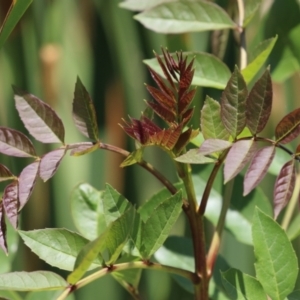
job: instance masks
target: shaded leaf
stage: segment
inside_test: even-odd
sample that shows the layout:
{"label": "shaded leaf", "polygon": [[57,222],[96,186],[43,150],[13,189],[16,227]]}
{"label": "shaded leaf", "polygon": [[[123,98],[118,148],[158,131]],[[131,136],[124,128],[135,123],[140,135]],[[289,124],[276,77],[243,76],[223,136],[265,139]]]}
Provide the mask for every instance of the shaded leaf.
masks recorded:
{"label": "shaded leaf", "polygon": [[16,229],[18,225],[18,210],[19,206],[18,195],[18,181],[14,181],[7,186],[6,187],[2,196],[3,198],[3,205],[5,212],[5,213],[13,227]]}
{"label": "shaded leaf", "polygon": [[266,215],[257,208],[253,218],[252,234],[256,261],[255,266],[257,278],[262,285],[266,293],[274,300],[279,300],[284,299],[287,295],[293,291],[296,282],[298,271],[298,264],[296,255],[291,244],[288,239],[286,234],[282,228],[270,217]]}
{"label": "shaded leaf", "polygon": [[141,238],[141,245],[136,245],[142,257],[146,259],[151,257],[165,241],[169,233],[181,212],[182,202],[182,195],[181,190],[174,195],[170,197],[165,200],[155,208],[146,220],[142,222],[141,227]]}
{"label": "shaded leaf", "polygon": [[219,139],[208,139],[204,141],[200,147],[199,152],[200,153],[203,155],[212,154],[216,152],[222,151],[232,146],[232,144],[231,142]]}
{"label": "shaded leaf", "polygon": [[244,128],[246,124],[246,99],[248,94],[247,87],[246,83],[242,75],[237,67],[235,67],[234,71],[226,86],[226,87],[222,94],[221,101],[221,115],[222,121],[225,127],[232,137],[235,138],[241,133]]}
{"label": "shaded leaf", "polygon": [[41,158],[39,170],[39,174],[41,178],[44,182],[51,178],[56,172],[65,154],[66,150],[65,148],[60,148],[47,153]]}
{"label": "shaded leaf", "polygon": [[280,121],[276,127],[275,132],[276,143],[280,143],[284,144],[288,143],[296,138],[300,133],[300,108],[298,108],[293,111],[287,115]]}
{"label": "shaded leaf", "polygon": [[53,109],[49,105],[45,103],[35,96],[17,88],[13,87],[15,95],[16,110],[18,110],[20,117],[24,124],[26,128],[33,137],[39,141],[43,143],[64,143],[64,138],[65,132],[63,124],[61,120]]}
{"label": "shaded leaf", "polygon": [[291,197],[292,196],[295,185],[296,178],[295,169],[295,160],[293,159],[289,161],[282,167],[282,168],[276,179],[274,190],[273,202],[274,204],[274,218],[276,219],[279,214],[281,211],[287,204]]}
{"label": "shaded leaf", "polygon": [[257,144],[255,141],[251,140],[240,140],[233,144],[228,153],[226,157],[224,169],[224,183],[226,183],[236,176],[245,166],[252,158],[255,153],[257,149]]}
{"label": "shaded leaf", "polygon": [[6,231],[5,214],[3,204],[3,202],[1,202],[0,205],[0,246],[5,253],[8,254],[7,246],[6,235]]}
{"label": "shaded leaf", "polygon": [[19,176],[18,181],[19,179],[19,210],[21,210],[27,202],[28,201],[34,187],[36,180],[40,163],[41,162],[37,161],[32,163],[23,169]]}
{"label": "shaded leaf", "polygon": [[193,2],[189,1],[181,1],[179,2],[170,2],[160,4],[137,15],[134,18],[143,24],[147,28],[160,33],[176,33],[195,32],[228,28],[235,28],[236,24],[231,19],[223,9],[213,3],[202,1]]}
{"label": "shaded leaf", "polygon": [[99,191],[87,183],[83,183],[76,186],[73,190],[71,194],[70,200],[71,208],[71,213],[76,227],[82,235],[86,238],[90,240],[96,239],[98,235],[98,207],[102,201],[102,195],[103,191]]}
{"label": "shaded leaf", "polygon": [[0,49],[3,46],[9,35],[10,35],[14,28],[33,0],[24,0],[20,1],[15,1],[11,2],[11,6],[4,20],[0,30]]}
{"label": "shaded leaf", "polygon": [[253,57],[250,61],[246,68],[241,71],[242,74],[244,78],[247,83],[250,83],[264,64],[269,56],[277,40],[277,35],[273,38],[271,38],[264,41],[259,44],[254,50],[252,57]]}
{"label": "shaded leaf", "polygon": [[[219,89],[225,89],[226,84],[230,77],[230,71],[228,67],[220,60],[216,57],[210,54],[201,52],[183,52],[183,56],[187,57],[187,62],[194,60],[193,67],[194,65],[195,70],[192,82],[192,85],[211,87]],[[160,67],[156,59],[155,58],[142,61],[150,67],[161,76],[165,77],[163,72]],[[170,54],[175,57],[176,53]]]}
{"label": "shaded leaf", "polygon": [[255,300],[266,300],[267,298],[262,286],[259,281],[255,278],[236,269],[230,269],[227,271],[222,273],[222,278],[223,284],[227,292],[231,299],[236,299],[236,300],[240,299]]}
{"label": "shaded leaf", "polygon": [[294,291],[289,295],[288,295],[286,300],[296,300],[300,299],[300,290],[296,290]]}
{"label": "shaded leaf", "polygon": [[35,271],[33,272],[17,272],[2,274],[0,276],[0,290],[28,291],[49,290],[55,290],[67,288],[68,284],[62,277],[55,273],[47,271]]}
{"label": "shaded leaf", "polygon": [[[23,231],[19,231],[19,235],[20,235],[24,242],[39,258],[43,260],[50,265],[64,270],[71,271],[73,270],[74,265],[76,258],[81,250],[89,241],[78,234],[74,232],[70,231],[66,229],[40,229],[42,230]],[[97,258],[91,263],[90,269],[98,267],[102,265],[102,260]]]}
{"label": "shaded leaf", "polygon": [[77,77],[75,88],[73,104],[73,118],[76,126],[81,133],[92,140],[97,141],[98,139],[98,128],[96,114],[95,110],[94,105],[89,94],[84,86],[81,81],[79,77]]}
{"label": "shaded leaf", "polygon": [[184,163],[193,164],[201,164],[214,163],[216,160],[205,156],[201,153],[199,153],[199,149],[198,148],[196,149],[191,149],[187,152],[186,153],[175,158],[176,161]]}
{"label": "shaded leaf", "polygon": [[0,182],[5,181],[10,179],[14,179],[14,176],[9,169],[5,166],[1,164],[0,165]]}
{"label": "shaded leaf", "polygon": [[243,195],[245,196],[251,192],[262,180],[265,176],[267,172],[269,167],[272,162],[275,155],[275,146],[267,146],[269,147],[264,147],[260,149],[255,153],[248,169],[245,175],[244,180],[244,191]]}
{"label": "shaded leaf", "polygon": [[300,229],[299,225],[300,219],[300,214],[297,214],[291,222],[289,226],[286,231],[286,233],[290,241],[292,241],[300,235]]}
{"label": "shaded leaf", "polygon": [[33,145],[29,139],[22,133],[18,131],[9,128],[1,127],[0,128],[0,153],[2,153],[10,156],[23,157],[31,157],[36,155],[35,152]]}
{"label": "shaded leaf", "polygon": [[255,84],[248,96],[246,103],[246,111],[247,125],[253,135],[255,135],[263,130],[269,118],[271,112],[272,106],[272,94],[273,96],[272,88],[272,84],[269,70],[267,69],[261,77]]}
{"label": "shaded leaf", "polygon": [[99,149],[99,144],[90,143],[86,143],[82,145],[78,145],[78,147],[74,148],[70,151],[70,155],[75,157],[83,155],[94,152],[95,150]]}
{"label": "shaded leaf", "polygon": [[221,108],[219,102],[216,101],[208,96],[206,96],[205,102],[203,107],[201,111],[201,130],[203,135],[205,139],[215,139],[228,140],[229,138],[229,134],[225,128],[222,122],[221,117]]}
{"label": "shaded leaf", "polygon": [[104,259],[106,264],[110,264],[114,263],[120,254],[129,236],[134,219],[134,215],[135,213],[134,209],[129,209],[119,218],[110,224],[106,231],[101,234],[97,239],[91,242],[84,247],[83,247],[78,256],[75,263],[74,270],[68,277],[67,279],[69,283],[74,284],[84,275],[89,268],[92,262],[100,253]]}

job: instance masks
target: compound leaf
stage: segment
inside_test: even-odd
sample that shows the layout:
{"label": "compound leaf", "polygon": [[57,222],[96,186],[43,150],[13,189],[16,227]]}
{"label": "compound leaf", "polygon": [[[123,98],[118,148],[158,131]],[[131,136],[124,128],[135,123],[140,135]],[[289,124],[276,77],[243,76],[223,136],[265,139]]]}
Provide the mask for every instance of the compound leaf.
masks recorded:
{"label": "compound leaf", "polygon": [[73,118],[76,126],[81,133],[92,140],[97,141],[98,139],[98,128],[96,114],[94,106],[90,96],[86,89],[79,78],[78,76],[75,87],[73,106]]}
{"label": "compound leaf", "polygon": [[263,130],[269,118],[271,112],[272,106],[272,84],[269,70],[267,69],[261,77],[255,84],[248,96],[246,103],[246,111],[247,125],[253,135],[255,135]]}
{"label": "compound leaf", "polygon": [[216,160],[205,156],[201,153],[199,153],[199,149],[198,148],[196,149],[191,149],[187,152],[186,153],[175,158],[176,161],[189,164],[201,164],[214,163],[215,161]]}
{"label": "compound leaf", "polygon": [[235,143],[232,146],[227,155],[224,168],[224,182],[226,183],[236,176],[252,158],[257,149],[257,144],[255,141],[251,140],[240,140]]}
{"label": "compound leaf", "polygon": [[275,146],[267,146],[269,147],[264,147],[260,149],[255,153],[248,169],[245,175],[244,180],[244,191],[243,196],[245,196],[251,192],[262,180],[265,176],[267,172],[269,167],[272,162],[275,155]]}
{"label": "compound leaf", "polygon": [[[40,229],[42,230],[22,231],[18,231],[21,237],[25,243],[39,258],[43,260],[50,265],[64,270],[71,271],[73,270],[74,265],[76,258],[81,250],[89,241],[83,237],[76,233],[65,229]],[[90,268],[91,269],[98,267],[102,265],[102,261],[100,259],[96,258],[91,265]]]}
{"label": "compound leaf", "polygon": [[40,176],[44,182],[51,178],[56,172],[65,154],[66,150],[65,148],[61,148],[52,151],[42,156],[40,163],[39,174]]}
{"label": "compound leaf", "polygon": [[289,161],[282,167],[282,168],[278,176],[277,177],[274,188],[274,194],[273,198],[274,206],[274,218],[276,219],[279,214],[284,207],[286,206],[292,195],[295,185],[296,178],[295,165],[295,160],[293,159]]}
{"label": "compound leaf", "polygon": [[19,206],[18,191],[18,181],[14,181],[7,186],[6,187],[2,196],[3,205],[5,212],[5,213],[13,227],[16,229],[18,225],[18,210]]}
{"label": "compound leaf", "polygon": [[219,102],[213,99],[208,96],[206,96],[205,102],[203,107],[201,111],[201,130],[203,135],[205,139],[215,139],[228,140],[229,138],[229,134],[225,127],[224,126],[221,119],[221,108]]}
{"label": "compound leaf", "polygon": [[32,163],[23,169],[19,176],[19,191],[18,189],[19,195],[19,210],[21,210],[27,202],[31,194],[36,181],[37,176],[40,163],[41,162],[37,161]]}
{"label": "compound leaf", "polygon": [[0,206],[0,246],[7,255],[8,253],[6,237],[6,231],[5,214],[3,204],[1,201]]}
{"label": "compound leaf", "polygon": [[64,138],[65,132],[63,124],[61,120],[53,109],[49,105],[45,103],[35,96],[17,88],[13,87],[15,93],[15,97],[16,109],[18,110],[20,117],[29,133],[37,140],[43,143],[64,143]]}
{"label": "compound leaf", "polygon": [[5,166],[1,164],[0,165],[0,182],[5,181],[11,179],[15,178],[14,177],[14,176],[9,169]]}
{"label": "compound leaf", "polygon": [[160,33],[178,33],[195,32],[228,28],[235,28],[236,24],[231,19],[227,13],[220,7],[212,3],[203,1],[182,1],[178,2],[168,2],[160,4],[137,15],[134,18],[143,24],[147,28]]}
{"label": "compound leaf", "polygon": [[256,261],[255,266],[257,278],[270,298],[274,300],[283,300],[287,295],[293,291],[296,281],[298,273],[298,264],[296,255],[290,242],[284,230],[270,217],[266,215],[256,207],[256,210],[253,219],[252,234]]}
{"label": "compound leaf", "polygon": [[199,149],[199,153],[200,153],[203,155],[212,154],[216,152],[222,151],[232,146],[232,143],[228,141],[219,139],[206,139],[202,144]]}
{"label": "compound leaf", "polygon": [[247,87],[246,83],[242,75],[236,66],[235,69],[231,77],[228,82],[226,87],[222,94],[221,101],[221,113],[222,121],[225,127],[232,137],[235,138],[241,133],[244,128],[246,124],[246,99],[248,94]]}
{"label": "compound leaf", "polygon": [[31,157],[36,155],[35,150],[31,141],[22,133],[13,129],[2,127],[0,127],[0,153],[2,153],[10,156],[21,157]]}
{"label": "compound leaf", "polygon": [[280,121],[276,127],[275,131],[276,143],[280,143],[284,144],[288,143],[296,138],[300,133],[300,108],[298,108],[293,111],[287,115]]}

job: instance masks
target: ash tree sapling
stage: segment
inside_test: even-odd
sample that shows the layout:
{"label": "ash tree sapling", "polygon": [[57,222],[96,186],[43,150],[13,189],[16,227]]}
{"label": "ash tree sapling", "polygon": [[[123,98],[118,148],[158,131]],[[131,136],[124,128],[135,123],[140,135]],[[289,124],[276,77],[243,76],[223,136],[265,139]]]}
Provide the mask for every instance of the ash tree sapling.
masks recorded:
{"label": "ash tree sapling", "polygon": [[[78,77],[75,86],[72,114],[75,126],[91,142],[65,143],[65,131],[63,122],[52,108],[34,95],[14,87],[16,109],[26,129],[38,142],[60,144],[57,148],[43,155],[38,155],[30,139],[22,133],[10,128],[0,127],[0,152],[8,156],[31,158],[32,162],[27,165],[17,177],[4,165],[0,163],[0,181],[9,181],[2,194],[0,209],[0,246],[7,254],[6,218],[18,232],[25,244],[40,258],[50,265],[70,272],[66,279],[53,272],[45,271],[7,273],[0,275],[0,290],[29,291],[54,290],[53,299],[65,299],[76,290],[110,273],[136,299],[140,299],[138,288],[142,269],[169,272],[179,284],[195,295],[195,299],[229,299],[283,299],[297,295],[297,290],[293,293],[298,273],[298,264],[296,255],[286,233],[276,220],[291,198],[295,188],[297,163],[300,159],[300,145],[293,151],[284,145],[295,140],[300,134],[300,108],[296,109],[283,117],[274,130],[274,139],[260,136],[271,115],[273,92],[269,66],[260,76],[260,72],[278,37],[268,40],[259,46],[255,59],[247,65],[244,29],[258,8],[261,1],[255,1],[256,5],[248,7],[238,0],[239,21],[237,25],[219,5],[204,1],[163,1],[146,9],[139,2],[128,0],[123,3],[124,8],[132,5],[142,11],[135,18],[151,30],[173,33],[231,28],[240,34],[240,66],[235,66],[232,75],[220,60],[204,53],[179,52],[171,53],[166,49],[162,49],[162,55],[155,54],[155,58],[145,61],[156,86],[145,85],[152,101],[145,101],[147,108],[139,119],[132,117],[122,120],[120,125],[126,134],[135,141],[135,150],[131,153],[99,139],[96,111],[91,97]],[[137,164],[157,178],[166,187],[137,208],[108,183],[101,192],[86,183],[77,185],[71,195],[71,210],[78,232],[55,228],[26,231],[18,229],[18,215],[29,199],[39,176],[44,182],[54,176],[67,152],[74,157],[88,154],[97,150],[113,151],[124,157],[121,168]],[[252,192],[265,177],[278,149],[290,155],[290,159],[282,166],[274,185],[273,217],[254,205],[251,213],[252,229],[252,239],[239,232],[236,225],[230,219],[230,203],[233,199],[234,179],[247,167],[243,180],[244,197]],[[229,229],[240,241],[253,245],[256,258],[254,277],[228,266],[226,272],[218,268],[219,252],[223,229]],[[175,166],[179,179],[179,183],[172,183],[158,170],[144,159],[144,149],[153,146],[159,147],[168,154]],[[190,125],[195,109],[192,105],[196,94],[196,85],[224,88],[219,101],[207,96],[201,110],[200,127],[195,129]],[[184,237],[169,237],[171,230],[182,211],[186,216],[191,232],[191,239]],[[205,182],[192,173],[191,164],[213,164],[212,171]],[[213,184],[223,165],[224,194],[216,196]],[[205,237],[204,218],[211,220],[216,227],[209,243]],[[219,197],[223,198],[219,216],[209,205]],[[183,22],[181,11],[193,14],[197,21]],[[240,211],[241,227],[250,232],[250,226]],[[207,61],[220,72],[219,76],[206,70]],[[167,10],[173,14],[171,20],[180,24],[169,29],[170,16],[165,14]],[[259,77],[253,85],[249,85],[254,77]],[[157,125],[156,116],[161,122],[165,125]],[[156,19],[160,19],[162,25],[157,26]],[[181,261],[183,256],[186,262],[185,266]],[[221,277],[218,284],[215,275]],[[196,141],[201,136],[202,142]]]}

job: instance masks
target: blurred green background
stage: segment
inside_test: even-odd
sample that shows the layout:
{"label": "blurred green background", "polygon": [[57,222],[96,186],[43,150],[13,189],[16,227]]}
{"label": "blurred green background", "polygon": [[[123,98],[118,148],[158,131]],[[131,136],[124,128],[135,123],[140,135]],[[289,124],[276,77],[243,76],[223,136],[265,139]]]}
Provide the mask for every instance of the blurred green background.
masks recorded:
{"label": "blurred green background", "polygon": [[[145,106],[142,100],[149,97],[144,86],[145,82],[152,83],[142,59],[153,57],[153,50],[159,52],[161,46],[166,47],[172,52],[177,50],[203,51],[217,54],[231,69],[238,60],[238,49],[234,36],[230,33],[209,32],[177,35],[165,35],[152,32],[144,28],[132,18],[134,13],[119,7],[120,0],[35,0],[10,36],[4,47],[0,51],[0,125],[14,128],[26,133],[14,107],[12,84],[27,90],[51,105],[58,113],[66,126],[66,142],[77,142],[86,140],[75,128],[72,120],[71,109],[76,76],[80,77],[82,81],[91,94],[97,110],[101,139],[106,142],[131,150],[135,147],[127,138],[118,124],[128,115],[138,118]],[[115,154],[101,151],[81,157],[66,157],[53,179],[46,183],[39,180],[30,200],[22,212],[21,219],[21,229],[28,230],[49,227],[62,227],[75,230],[70,214],[69,197],[73,187],[80,182],[88,182],[100,190],[108,182],[131,201],[140,204],[160,189],[161,185],[143,170],[136,166],[129,167],[123,170],[119,168],[122,158]],[[274,100],[272,118],[265,133],[272,137],[275,125],[286,113],[299,106],[299,83],[300,48],[298,35],[300,23],[299,2],[292,0],[280,1],[270,1],[266,0],[247,29],[247,40],[249,52],[261,41],[279,34],[279,40],[270,59],[274,82]],[[192,295],[182,289],[166,274],[155,272],[143,272],[140,288],[142,299],[158,300],[173,299],[192,299]],[[131,299],[130,295],[112,278],[108,276],[75,293],[75,299]],[[50,269],[21,243],[17,244],[12,239],[7,242],[12,244],[11,253],[17,251],[18,255],[12,262],[4,256],[0,256],[0,271]],[[235,267],[249,273],[253,273],[253,251],[251,247],[243,245],[235,241],[230,234],[225,234],[223,243],[222,254]],[[147,159],[173,181],[177,181],[172,164],[161,151],[146,151]],[[199,126],[199,113],[206,93],[218,99],[221,91],[199,87],[194,104],[196,108],[194,127]],[[15,174],[19,174],[27,162],[23,159],[11,159],[0,154],[0,161],[8,166]],[[275,176],[271,174],[263,181],[262,188],[271,200]],[[11,3],[9,0],[1,0],[0,5],[0,16],[1,24]],[[174,229],[173,234],[184,235],[186,230],[183,216]],[[218,48],[213,42],[219,33],[228,38],[228,44],[220,44]],[[39,155],[49,151],[49,147],[35,142]],[[225,8],[229,5],[230,1],[217,1]],[[206,170],[202,168],[195,168],[195,172],[205,174]],[[299,250],[299,241],[295,240],[294,246]]]}

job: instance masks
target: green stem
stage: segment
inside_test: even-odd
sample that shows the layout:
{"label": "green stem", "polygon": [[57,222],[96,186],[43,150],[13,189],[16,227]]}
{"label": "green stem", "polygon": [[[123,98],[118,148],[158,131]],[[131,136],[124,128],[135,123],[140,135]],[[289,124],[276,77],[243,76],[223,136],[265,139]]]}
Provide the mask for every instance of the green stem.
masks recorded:
{"label": "green stem", "polygon": [[233,179],[227,183],[225,187],[225,189],[223,203],[220,215],[216,229],[208,252],[207,261],[207,267],[209,279],[212,275],[212,274],[217,255],[219,251],[221,242],[221,238],[225,222],[227,211],[229,207],[232,195],[232,192],[234,183],[234,179]]}
{"label": "green stem", "polygon": [[204,225],[203,216],[197,216],[197,210],[198,206],[193,182],[191,175],[190,165],[186,164],[177,163],[178,174],[183,181],[187,195],[187,205],[183,205],[183,208],[187,216],[189,222],[192,235],[193,244],[195,260],[195,272],[201,280],[198,284],[194,284],[195,295],[195,299],[200,300],[208,300],[208,285],[206,263],[206,255],[205,242]]}
{"label": "green stem", "polygon": [[295,209],[298,204],[299,195],[300,189],[300,174],[297,174],[296,180],[295,189],[292,196],[291,200],[290,200],[284,215],[281,226],[284,230],[287,230],[293,215],[295,211]]}

